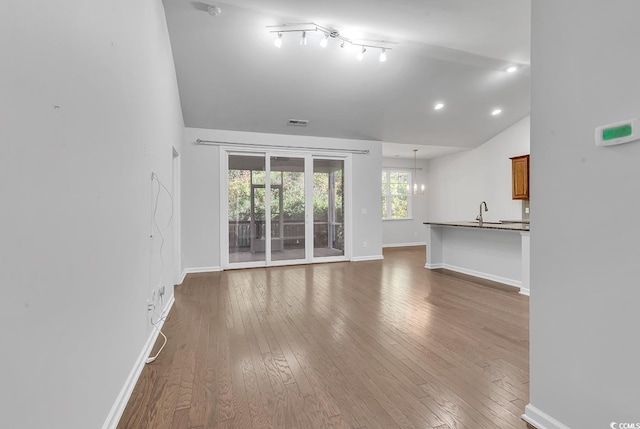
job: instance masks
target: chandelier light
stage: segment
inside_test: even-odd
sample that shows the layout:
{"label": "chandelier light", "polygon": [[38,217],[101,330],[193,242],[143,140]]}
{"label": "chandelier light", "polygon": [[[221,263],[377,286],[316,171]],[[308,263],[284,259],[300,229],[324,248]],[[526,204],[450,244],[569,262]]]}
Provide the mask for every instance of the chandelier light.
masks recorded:
{"label": "chandelier light", "polygon": [[[412,177],[413,185],[413,189],[407,189],[414,195],[424,194],[425,190],[425,186],[424,184],[418,185],[417,178],[417,174],[418,170],[417,165],[417,149],[413,149],[414,155],[414,165]],[[409,185],[406,186],[409,187]]]}
{"label": "chandelier light", "polygon": [[380,49],[379,62],[387,62],[387,52],[393,49],[388,45],[394,45],[394,42],[382,41],[367,41],[361,40],[357,41],[346,37],[340,34],[338,30],[321,26],[314,23],[293,23],[267,27],[268,31],[277,35],[274,44],[278,48],[282,46],[282,41],[284,33],[301,33],[300,45],[307,46],[307,33],[312,32],[321,32],[323,36],[320,42],[320,46],[324,48],[327,47],[331,39],[337,40],[343,49],[347,44],[358,49],[357,59],[362,60],[367,49]]}

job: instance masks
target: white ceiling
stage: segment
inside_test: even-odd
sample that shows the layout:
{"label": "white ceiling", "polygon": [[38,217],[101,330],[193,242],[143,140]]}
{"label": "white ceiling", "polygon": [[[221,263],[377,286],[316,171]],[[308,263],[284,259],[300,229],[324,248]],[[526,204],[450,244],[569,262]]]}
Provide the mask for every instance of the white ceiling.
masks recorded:
{"label": "white ceiling", "polygon": [[[234,0],[223,3],[180,0],[164,0],[178,79],[185,124],[191,127],[384,141],[385,156],[413,157],[413,148],[420,146],[420,158],[436,156],[479,145],[529,114],[529,84],[530,0],[352,0],[348,1],[254,0]],[[382,40],[395,43],[386,63],[378,62],[378,53],[371,48],[362,62],[356,61],[354,49],[341,49],[334,39],[325,50],[319,46],[320,34],[311,34],[306,48],[299,45],[299,34],[284,34],[282,49],[273,47],[274,36],[265,26],[309,21],[336,29],[351,39]],[[307,128],[286,126],[289,118],[310,120]],[[222,8],[222,14],[215,18],[206,11],[210,3]],[[503,70],[510,64],[522,65],[518,72],[510,74]],[[438,100],[445,103],[445,109],[434,111],[432,107]],[[504,112],[494,118],[490,113],[497,106]]]}

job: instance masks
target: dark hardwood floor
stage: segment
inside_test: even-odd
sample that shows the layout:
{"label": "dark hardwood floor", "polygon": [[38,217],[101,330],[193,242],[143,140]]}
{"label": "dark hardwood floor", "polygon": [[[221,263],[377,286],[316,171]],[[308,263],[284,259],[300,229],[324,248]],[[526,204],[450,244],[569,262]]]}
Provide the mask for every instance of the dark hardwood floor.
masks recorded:
{"label": "dark hardwood floor", "polygon": [[181,286],[176,287],[176,301],[163,328],[169,340],[158,360],[144,368],[118,428],[186,429],[223,428],[474,428],[526,429],[527,425],[519,418],[528,402],[528,299],[517,292],[425,269],[424,246],[384,250],[385,261],[328,264],[243,270],[189,275]]}

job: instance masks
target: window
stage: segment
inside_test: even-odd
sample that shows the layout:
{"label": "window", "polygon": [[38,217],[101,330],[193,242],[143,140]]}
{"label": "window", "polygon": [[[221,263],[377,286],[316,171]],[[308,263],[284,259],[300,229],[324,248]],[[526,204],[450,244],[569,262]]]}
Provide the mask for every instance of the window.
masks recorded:
{"label": "window", "polygon": [[384,169],[382,172],[382,219],[407,219],[411,218],[411,194],[409,191],[411,184],[411,172],[407,170],[390,170]]}

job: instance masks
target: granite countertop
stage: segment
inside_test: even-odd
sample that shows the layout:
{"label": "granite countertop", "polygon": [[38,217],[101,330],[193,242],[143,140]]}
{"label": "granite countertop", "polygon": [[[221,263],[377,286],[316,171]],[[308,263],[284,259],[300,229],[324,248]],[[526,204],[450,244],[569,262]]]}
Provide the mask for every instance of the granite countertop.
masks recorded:
{"label": "granite countertop", "polygon": [[525,223],[521,221],[507,222],[484,222],[481,227],[477,221],[448,221],[446,222],[423,222],[424,224],[441,226],[465,227],[487,229],[502,230],[525,231],[529,231],[530,227],[529,223]]}

